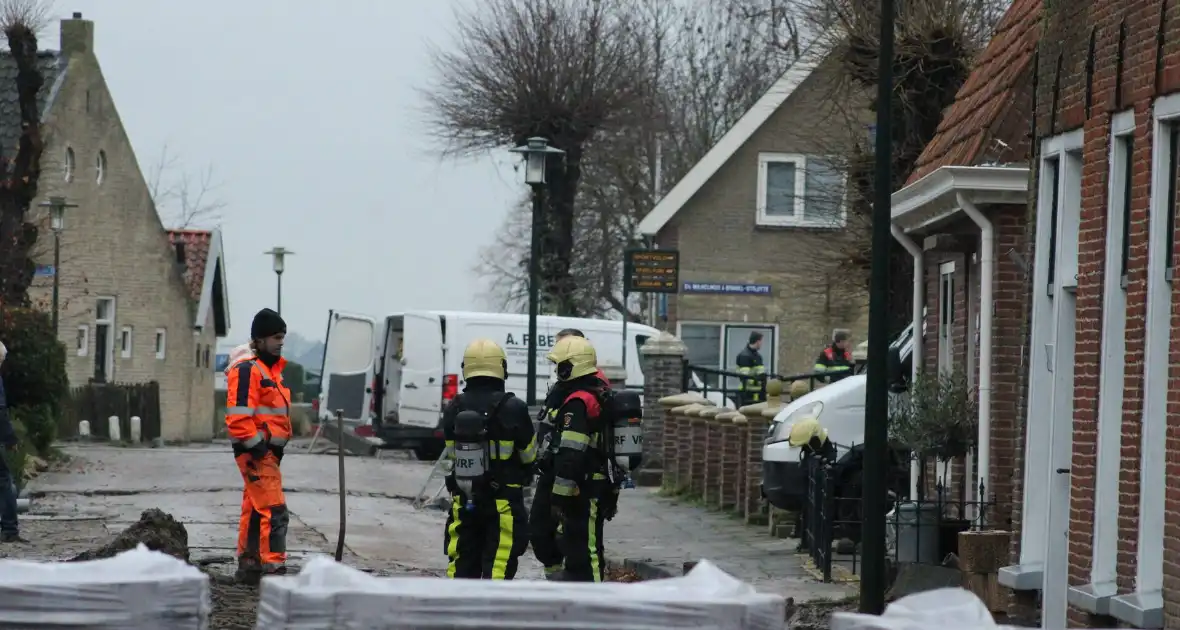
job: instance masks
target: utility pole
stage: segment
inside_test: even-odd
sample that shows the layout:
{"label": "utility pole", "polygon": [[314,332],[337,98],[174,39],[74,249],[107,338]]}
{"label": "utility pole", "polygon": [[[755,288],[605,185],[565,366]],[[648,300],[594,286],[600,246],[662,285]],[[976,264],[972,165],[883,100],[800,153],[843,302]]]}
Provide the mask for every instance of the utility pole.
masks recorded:
{"label": "utility pole", "polygon": [[54,196],[38,204],[42,207],[48,208],[50,212],[50,226],[54,237],[53,258],[52,309],[51,319],[55,338],[60,337],[59,324],[60,260],[60,237],[64,227],[64,216],[66,208],[78,208],[77,204],[67,202],[65,198],[60,196]]}
{"label": "utility pole", "polygon": [[866,387],[862,500],[863,561],[861,578],[860,613],[881,615],[885,605],[885,516],[888,468],[888,345],[889,257],[891,244],[892,144],[892,116],[894,37],[894,0],[880,0],[879,77],[876,107],[874,201],[872,215],[871,270],[867,380]]}

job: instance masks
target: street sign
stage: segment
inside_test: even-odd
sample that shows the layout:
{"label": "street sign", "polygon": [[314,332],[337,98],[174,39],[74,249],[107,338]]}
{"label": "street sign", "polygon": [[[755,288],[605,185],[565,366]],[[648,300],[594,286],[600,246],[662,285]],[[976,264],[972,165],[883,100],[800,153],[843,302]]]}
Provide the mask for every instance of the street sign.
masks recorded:
{"label": "street sign", "polygon": [[679,288],[679,252],[671,250],[640,250],[627,250],[625,258],[625,290],[629,293],[677,293]]}
{"label": "street sign", "polygon": [[772,286],[768,284],[728,283],[694,282],[683,282],[682,291],[686,293],[707,294],[726,294],[759,295],[768,296],[772,294]]}
{"label": "street sign", "polygon": [[36,265],[34,273],[34,277],[53,277],[56,273],[55,267],[51,265]]}

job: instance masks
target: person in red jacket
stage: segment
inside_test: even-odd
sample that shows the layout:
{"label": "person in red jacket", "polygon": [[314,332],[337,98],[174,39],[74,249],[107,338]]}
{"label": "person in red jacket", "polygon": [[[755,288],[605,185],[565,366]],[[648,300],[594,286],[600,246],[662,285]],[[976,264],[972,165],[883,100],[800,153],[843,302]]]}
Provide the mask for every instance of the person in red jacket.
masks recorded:
{"label": "person in red jacket", "polygon": [[286,538],[289,522],[289,515],[282,487],[280,464],[285,446],[292,436],[290,416],[290,390],[282,384],[282,371],[287,362],[281,356],[287,325],[275,311],[263,308],[254,318],[251,327],[251,345],[254,353],[240,359],[229,367],[227,374],[227,394],[226,423],[236,462],[244,482],[243,506],[239,527],[237,580],[244,583],[257,583],[263,574],[280,575],[286,573]]}

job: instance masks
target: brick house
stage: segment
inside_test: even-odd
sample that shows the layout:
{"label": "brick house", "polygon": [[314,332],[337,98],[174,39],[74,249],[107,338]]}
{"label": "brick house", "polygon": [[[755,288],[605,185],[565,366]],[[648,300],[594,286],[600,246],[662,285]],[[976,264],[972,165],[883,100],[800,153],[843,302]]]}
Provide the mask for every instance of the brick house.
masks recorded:
{"label": "brick house", "polygon": [[[167,232],[162,224],[94,52],[94,24],[75,13],[72,19],[61,20],[60,51],[41,52],[44,77],[42,116],[45,143],[38,201],[34,201],[33,218],[42,229],[35,256],[40,271],[31,291],[34,302],[49,307],[53,275],[58,274],[60,295],[59,337],[66,347],[68,376],[74,387],[92,382],[123,383],[159,382],[162,437],[169,440],[191,440],[212,438],[213,390],[212,349],[230,326],[220,232]],[[14,85],[15,66],[10,57],[0,57],[0,70],[5,82],[0,97],[0,140],[13,147],[19,130]],[[60,269],[53,269],[53,236],[42,200],[57,195],[78,206],[66,210],[60,241]]]}
{"label": "brick house", "polygon": [[[1029,266],[1035,252],[1049,252],[1029,227],[1030,141],[1034,63],[1043,9],[1042,0],[1015,0],[1000,23],[919,159],[906,185],[892,196],[893,234],[915,259],[914,322],[923,329],[914,368],[928,373],[961,370],[978,390],[980,432],[976,451],[963,462],[952,462],[944,478],[941,466],[933,473],[954,495],[993,502],[983,524],[989,528],[1020,530],[1013,543],[1012,564],[1000,573],[1000,582],[1025,594],[1042,589],[1050,459],[1045,443],[1029,444],[1025,455],[1025,425],[1030,437],[1044,432],[1044,411],[1033,405],[1026,421],[1021,403],[1029,370],[1024,359],[1029,315],[1029,287],[1043,265]],[[1073,363],[1062,356],[1056,363],[1063,368]],[[1070,292],[1069,286],[1058,286],[1058,292]]]}
{"label": "brick house", "polygon": [[819,351],[829,342],[835,329],[849,329],[863,340],[866,327],[867,300],[862,287],[851,285],[837,273],[835,261],[822,258],[837,240],[846,237],[845,169],[832,156],[847,155],[846,147],[867,116],[865,107],[843,112],[834,95],[840,83],[838,60],[818,51],[818,44],[804,54],[663,198],[641,222],[638,230],[662,249],[680,250],[680,293],[667,296],[665,327],[684,341],[692,364],[732,370],[752,330],[764,333],[763,357],[770,373],[793,374],[810,372]]}

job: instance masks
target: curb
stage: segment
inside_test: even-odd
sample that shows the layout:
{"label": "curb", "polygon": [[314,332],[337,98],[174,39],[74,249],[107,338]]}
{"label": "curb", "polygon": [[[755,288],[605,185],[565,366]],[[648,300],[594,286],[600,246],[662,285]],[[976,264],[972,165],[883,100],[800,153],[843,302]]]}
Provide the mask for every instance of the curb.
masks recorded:
{"label": "curb", "polygon": [[[848,584],[859,583],[860,579],[859,575],[854,574],[843,566],[837,565],[833,565],[831,569],[831,583],[838,584]],[[819,582],[823,582],[823,573],[817,566],[812,558],[807,554],[796,554],[804,570],[814,579]]]}

